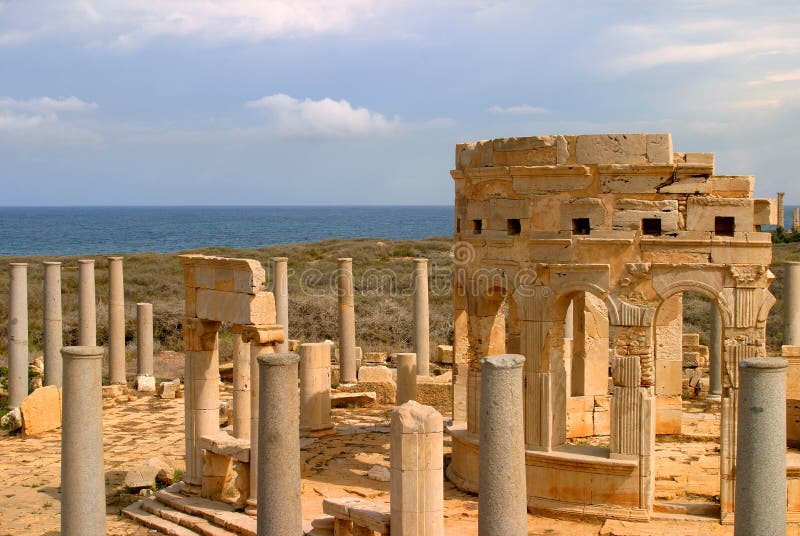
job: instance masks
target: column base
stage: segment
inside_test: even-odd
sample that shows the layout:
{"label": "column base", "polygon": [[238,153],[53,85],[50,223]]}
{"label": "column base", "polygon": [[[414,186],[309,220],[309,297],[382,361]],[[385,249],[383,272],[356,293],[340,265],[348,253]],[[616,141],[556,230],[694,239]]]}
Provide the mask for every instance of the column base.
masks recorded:
{"label": "column base", "polygon": [[335,434],[336,432],[335,428],[332,422],[324,424],[311,427],[300,427],[300,437],[309,438],[315,438]]}
{"label": "column base", "polygon": [[257,517],[257,498],[248,498],[246,504],[244,512],[248,515],[252,517]]}
{"label": "column base", "polygon": [[707,400],[712,401],[720,402],[721,400],[721,394],[713,394],[709,393],[706,397]]}
{"label": "column base", "polygon": [[201,492],[202,488],[201,484],[197,484],[188,482],[184,480],[181,484],[180,494],[187,496],[199,496]]}

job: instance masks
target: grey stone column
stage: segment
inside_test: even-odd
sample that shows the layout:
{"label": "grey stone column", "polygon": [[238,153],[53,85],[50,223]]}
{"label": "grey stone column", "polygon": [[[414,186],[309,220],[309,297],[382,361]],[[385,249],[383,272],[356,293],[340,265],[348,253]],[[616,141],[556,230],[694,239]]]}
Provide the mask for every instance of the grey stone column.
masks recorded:
{"label": "grey stone column", "polygon": [[79,265],[79,333],[78,340],[80,346],[96,346],[96,307],[95,284],[95,261],[92,259],[82,259],[78,261]]}
{"label": "grey stone column", "polygon": [[527,512],[525,446],[523,423],[523,367],[525,359],[522,355],[504,354],[481,359],[481,394],[480,417],[479,470],[479,536],[507,535],[512,536],[527,536]]}
{"label": "grey stone column", "polygon": [[417,366],[417,358],[415,353],[397,353],[395,357],[397,369],[397,378],[396,405],[400,405],[404,404],[410,400],[414,400],[417,396],[416,389],[417,374],[416,370]]}
{"label": "grey stone column", "polygon": [[61,262],[44,262],[43,305],[43,333],[44,385],[51,385],[62,386],[62,357],[60,351],[63,345],[62,301],[61,288]]}
{"label": "grey stone column", "polygon": [[297,385],[299,355],[291,353],[259,354],[257,359],[260,371],[259,420],[258,437],[259,449],[257,461],[258,471],[257,535],[262,536],[284,535],[289,536],[299,536],[303,534],[302,523],[299,426],[299,403]]}
{"label": "grey stone column", "polygon": [[709,397],[719,399],[722,393],[722,343],[723,329],[720,311],[715,303],[710,302],[711,327],[709,344],[710,358],[710,367],[709,374],[710,378],[709,387]]}
{"label": "grey stone column", "polygon": [[273,292],[275,301],[276,315],[276,322],[284,327],[284,341],[278,344],[276,350],[279,352],[287,352],[289,338],[288,331],[288,259],[285,257],[275,257],[272,259],[273,265]]}
{"label": "grey stone column", "polygon": [[63,359],[61,463],[61,535],[69,536],[102,535],[106,531],[105,520],[105,479],[103,462],[102,379],[102,359],[104,351],[103,347],[66,347],[61,350]]}
{"label": "grey stone column", "polygon": [[786,406],[785,397],[787,360],[779,358],[759,358],[743,360],[739,364],[739,399],[738,403],[737,444],[734,532],[736,536],[767,535],[782,535],[786,533],[787,496],[786,473]]}
{"label": "grey stone column", "polygon": [[354,284],[351,258],[339,258],[337,278],[339,313],[339,352],[340,384],[346,384],[357,383],[354,303]]}
{"label": "grey stone column", "polygon": [[785,228],[785,213],[784,200],[785,192],[777,192],[777,216],[778,218],[777,223],[778,227]]}
{"label": "grey stone column", "polygon": [[123,275],[123,257],[109,257],[109,279],[108,286],[109,290],[108,307],[108,339],[109,361],[109,381],[113,384],[126,384],[125,357],[125,309]]}
{"label": "grey stone column", "polygon": [[390,504],[392,536],[444,536],[443,498],[443,418],[433,407],[410,401],[393,409],[391,419],[391,444],[390,451],[391,483]]}
{"label": "grey stone column", "polygon": [[250,439],[251,414],[250,387],[251,376],[250,365],[250,345],[242,340],[241,326],[234,325],[233,330],[234,335],[233,344],[233,391],[232,396],[234,421],[233,422],[233,435],[238,438],[245,439]]}
{"label": "grey stone column", "polygon": [[330,344],[324,343],[309,343],[301,344],[299,350],[300,359],[299,364],[300,394],[300,431],[305,435],[319,435],[330,431],[334,428],[330,418],[331,411],[330,390],[331,380],[330,365],[331,357],[330,353],[331,349]]}
{"label": "grey stone column", "polygon": [[8,406],[18,408],[28,394],[28,363],[29,359],[28,344],[28,309],[27,286],[27,263],[10,263],[10,270],[9,309],[8,327]]}
{"label": "grey stone column", "polygon": [[800,262],[784,262],[784,278],[783,282],[784,288],[784,345],[800,345]]}
{"label": "grey stone column", "polygon": [[414,291],[413,295],[414,311],[414,329],[413,348],[416,355],[416,374],[422,376],[429,376],[430,348],[429,313],[428,270],[428,258],[414,258]]}
{"label": "grey stone column", "polygon": [[154,376],[153,358],[153,306],[149,303],[137,303],[137,376]]}

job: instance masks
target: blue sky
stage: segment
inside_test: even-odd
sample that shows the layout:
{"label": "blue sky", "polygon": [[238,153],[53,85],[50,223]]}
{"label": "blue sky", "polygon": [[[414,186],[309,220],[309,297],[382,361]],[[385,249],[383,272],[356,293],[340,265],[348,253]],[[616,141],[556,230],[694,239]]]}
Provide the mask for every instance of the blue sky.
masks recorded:
{"label": "blue sky", "polygon": [[159,0],[0,0],[0,205],[229,204],[450,204],[454,193],[449,175],[456,142],[497,137],[565,133],[672,132],[675,151],[715,151],[718,174],[756,174],[757,195],[764,197],[786,190],[788,204],[800,204],[800,182],[795,161],[800,135],[800,5],[795,1],[742,2],[715,0],[543,2],[534,1],[368,0]]}

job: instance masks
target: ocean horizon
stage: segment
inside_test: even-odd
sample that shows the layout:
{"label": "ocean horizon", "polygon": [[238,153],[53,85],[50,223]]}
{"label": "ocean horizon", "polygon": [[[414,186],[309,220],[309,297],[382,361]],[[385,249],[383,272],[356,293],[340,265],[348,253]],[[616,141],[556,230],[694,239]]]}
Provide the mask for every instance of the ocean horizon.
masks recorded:
{"label": "ocean horizon", "polygon": [[394,205],[331,206],[321,205],[287,206],[182,206],[106,206],[0,207],[0,256],[60,256],[147,252],[167,253],[207,247],[253,248],[299,242],[311,242],[335,238],[349,239],[364,238],[417,240],[435,236],[453,236],[454,207],[446,205],[420,206]]}

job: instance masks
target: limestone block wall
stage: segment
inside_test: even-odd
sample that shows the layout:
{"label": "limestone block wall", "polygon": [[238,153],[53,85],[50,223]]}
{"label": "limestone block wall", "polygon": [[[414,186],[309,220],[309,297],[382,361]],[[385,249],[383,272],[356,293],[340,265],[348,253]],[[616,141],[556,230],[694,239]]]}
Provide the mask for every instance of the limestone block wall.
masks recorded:
{"label": "limestone block wall", "polygon": [[[723,316],[723,385],[721,447],[721,501],[723,517],[734,510],[736,408],[739,360],[765,356],[765,324],[775,298],[770,293],[771,236],[760,227],[776,223],[776,209],[771,199],[753,199],[754,177],[714,174],[714,154],[675,152],[670,134],[607,134],[516,137],[457,144],[455,154],[455,268],[454,416],[456,421],[453,462],[447,473],[464,489],[471,488],[469,462],[475,455],[480,425],[479,412],[480,358],[509,350],[525,355],[525,428],[529,507],[584,513],[596,505],[608,518],[620,507],[626,517],[647,517],[652,507],[654,434],[679,432],[682,379],[681,294],[690,290],[715,301]],[[567,311],[571,304],[585,319],[594,319],[576,301],[587,297],[602,303],[609,318],[605,366],[583,368],[579,362],[581,338],[574,336],[565,344]],[[572,452],[565,439],[587,432],[590,412],[593,432],[597,421],[596,400],[608,395],[610,449],[592,454]],[[548,483],[562,478],[575,484],[573,491],[548,487]],[[627,493],[604,495],[599,488],[601,484]],[[589,476],[577,482],[566,469]],[[602,348],[596,348],[596,362],[602,362]],[[545,469],[549,478],[534,476]]]}

